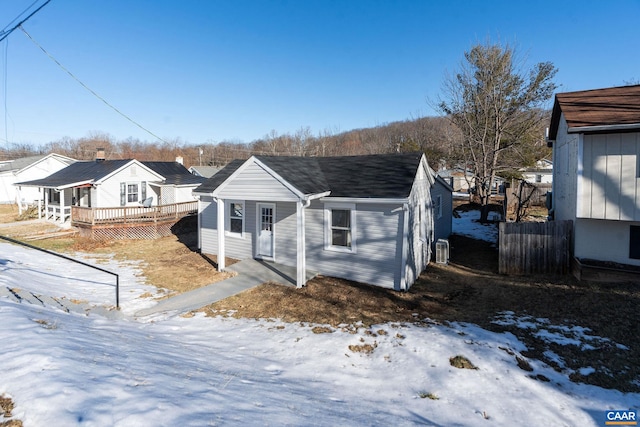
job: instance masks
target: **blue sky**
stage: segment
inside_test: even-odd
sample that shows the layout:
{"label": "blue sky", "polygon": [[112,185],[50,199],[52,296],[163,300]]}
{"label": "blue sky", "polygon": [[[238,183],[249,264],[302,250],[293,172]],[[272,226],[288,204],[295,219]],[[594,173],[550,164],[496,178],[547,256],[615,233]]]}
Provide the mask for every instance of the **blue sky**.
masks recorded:
{"label": "blue sky", "polygon": [[[435,114],[429,102],[440,96],[446,72],[456,72],[465,52],[475,44],[490,41],[513,45],[528,65],[550,60],[559,70],[556,80],[561,92],[622,85],[626,82],[640,82],[640,0],[471,1],[283,0],[266,1],[168,0],[53,0],[22,26],[36,41],[85,84],[133,120],[164,140],[196,144],[237,140],[249,142],[272,132],[293,133],[307,126],[314,135],[326,131],[334,133]],[[11,143],[39,145],[66,137],[77,138],[105,132],[118,140],[133,137],[147,142],[156,139],[112,110],[73,80],[18,29],[0,44],[0,145]],[[0,28],[4,28],[25,9],[32,11],[46,0],[1,0],[0,5]]]}

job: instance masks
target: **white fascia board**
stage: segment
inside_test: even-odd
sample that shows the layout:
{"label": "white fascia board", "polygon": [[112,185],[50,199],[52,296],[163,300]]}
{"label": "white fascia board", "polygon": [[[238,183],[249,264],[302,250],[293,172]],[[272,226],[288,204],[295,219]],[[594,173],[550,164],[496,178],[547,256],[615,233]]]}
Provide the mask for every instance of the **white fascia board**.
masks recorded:
{"label": "white fascia board", "polygon": [[[424,169],[424,171],[429,181],[431,186],[435,184],[435,179],[432,173],[431,172],[432,170],[428,164],[428,162],[425,155],[423,153],[422,155],[420,164]],[[417,177],[417,172],[416,175]]]}
{"label": "white fascia board", "polygon": [[135,159],[134,159],[99,180],[95,181],[96,184],[100,184],[106,181],[116,174],[129,167],[134,164],[137,166],[142,168],[158,178],[161,182],[165,180],[165,178],[151,169]]}
{"label": "white fascia board", "polygon": [[324,197],[320,198],[320,202],[350,203],[360,203],[383,204],[403,204],[409,202],[409,198],[364,198],[342,197]]}
{"label": "white fascia board", "polygon": [[[82,181],[63,185],[58,187],[47,187],[50,188],[54,188],[57,190],[61,190],[71,188],[78,186],[90,184],[93,184],[93,180],[85,180],[87,181]],[[43,186],[43,188],[48,188],[45,186]]]}
{"label": "white fascia board", "polygon": [[580,133],[603,132],[607,132],[624,131],[633,130],[637,129],[640,130],[640,123],[635,123],[631,124],[626,124],[608,125],[594,126],[568,127],[567,133]]}

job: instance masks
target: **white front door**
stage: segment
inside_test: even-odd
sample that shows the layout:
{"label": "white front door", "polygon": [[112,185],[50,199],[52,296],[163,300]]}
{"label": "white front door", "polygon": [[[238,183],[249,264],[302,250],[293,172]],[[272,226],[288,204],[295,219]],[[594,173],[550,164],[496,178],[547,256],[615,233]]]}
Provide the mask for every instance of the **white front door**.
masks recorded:
{"label": "white front door", "polygon": [[275,235],[274,228],[275,208],[274,204],[259,203],[257,206],[257,228],[258,232],[257,253],[257,258],[269,258],[273,259],[274,255],[274,247]]}

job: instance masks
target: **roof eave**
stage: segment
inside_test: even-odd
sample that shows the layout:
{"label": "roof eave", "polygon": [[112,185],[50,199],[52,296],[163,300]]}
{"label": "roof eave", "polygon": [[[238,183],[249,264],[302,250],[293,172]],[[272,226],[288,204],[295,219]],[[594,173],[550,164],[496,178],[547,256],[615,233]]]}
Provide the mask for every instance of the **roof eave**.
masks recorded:
{"label": "roof eave", "polygon": [[630,124],[617,124],[609,125],[587,126],[577,126],[568,128],[567,133],[600,133],[622,131],[622,132],[627,131],[640,130],[640,123],[632,123]]}
{"label": "roof eave", "polygon": [[364,197],[333,197],[329,196],[320,198],[320,202],[328,202],[361,203],[391,204],[402,204],[407,203],[411,200],[409,197],[403,198],[386,198]]}

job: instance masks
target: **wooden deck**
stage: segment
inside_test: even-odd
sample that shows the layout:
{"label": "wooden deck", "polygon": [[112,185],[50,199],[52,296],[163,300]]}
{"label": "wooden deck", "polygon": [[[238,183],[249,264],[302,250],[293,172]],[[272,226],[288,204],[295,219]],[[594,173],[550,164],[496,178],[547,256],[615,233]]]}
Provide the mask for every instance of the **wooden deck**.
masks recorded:
{"label": "wooden deck", "polygon": [[109,225],[148,224],[173,220],[177,220],[183,217],[197,213],[198,207],[198,201],[192,201],[180,203],[154,206],[146,208],[141,206],[127,207],[101,208],[91,208],[75,206],[71,206],[71,224],[74,226],[100,226]]}

